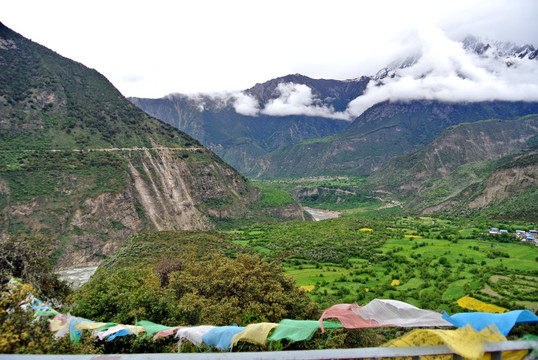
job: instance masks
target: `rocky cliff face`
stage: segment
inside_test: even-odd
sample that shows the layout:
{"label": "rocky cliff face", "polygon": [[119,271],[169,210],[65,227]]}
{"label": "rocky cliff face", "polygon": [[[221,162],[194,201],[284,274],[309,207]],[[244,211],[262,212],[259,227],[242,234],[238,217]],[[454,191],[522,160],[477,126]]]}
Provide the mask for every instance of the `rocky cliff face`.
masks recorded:
{"label": "rocky cliff face", "polygon": [[[514,195],[516,189],[519,192],[538,186],[538,162],[524,167],[505,169],[499,169],[486,179],[484,191],[471,201],[468,206],[472,209],[479,209],[498,202],[503,201]],[[528,201],[534,201],[530,199]]]}
{"label": "rocky cliff face", "polygon": [[[187,165],[175,157],[172,149],[155,150],[152,155],[148,149],[138,155],[138,170],[134,159],[129,159],[128,168],[136,194],[138,200],[151,223],[156,230],[172,229],[176,227],[186,230],[203,230],[211,227],[210,223],[204,215],[195,207],[195,203],[191,195],[192,188],[196,184],[186,183],[193,178]],[[212,189],[216,191],[225,191],[225,189]]]}
{"label": "rocky cliff face", "polygon": [[[236,219],[253,215],[249,206],[259,200],[260,192],[252,188],[248,182],[206,149],[155,148],[145,149],[118,150],[116,156],[122,160],[121,172],[104,165],[86,169],[37,170],[32,171],[0,173],[0,197],[3,203],[0,227],[3,237],[18,230],[40,233],[58,239],[58,266],[63,267],[97,264],[109,255],[129,236],[141,231],[182,230],[207,230],[216,228],[214,219]],[[27,180],[26,176],[33,176],[46,183],[55,182],[52,188],[39,190],[43,193],[36,196],[23,196],[20,190],[33,185]],[[302,211],[297,205],[283,211],[286,218],[302,219]],[[264,209],[260,212],[268,211],[273,215],[276,209]],[[104,180],[98,178],[112,175]]]}

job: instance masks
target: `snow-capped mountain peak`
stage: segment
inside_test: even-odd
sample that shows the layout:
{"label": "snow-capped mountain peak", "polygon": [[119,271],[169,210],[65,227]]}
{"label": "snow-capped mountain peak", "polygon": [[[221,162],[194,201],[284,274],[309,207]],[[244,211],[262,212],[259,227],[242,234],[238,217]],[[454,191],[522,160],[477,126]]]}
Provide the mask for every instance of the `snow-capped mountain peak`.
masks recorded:
{"label": "snow-capped mountain peak", "polygon": [[538,50],[531,44],[518,45],[512,42],[505,42],[485,39],[485,40],[472,36],[467,36],[463,41],[463,46],[466,50],[474,53],[480,56],[485,57],[493,58],[499,61],[502,61],[509,67],[522,60],[534,60],[538,61]]}

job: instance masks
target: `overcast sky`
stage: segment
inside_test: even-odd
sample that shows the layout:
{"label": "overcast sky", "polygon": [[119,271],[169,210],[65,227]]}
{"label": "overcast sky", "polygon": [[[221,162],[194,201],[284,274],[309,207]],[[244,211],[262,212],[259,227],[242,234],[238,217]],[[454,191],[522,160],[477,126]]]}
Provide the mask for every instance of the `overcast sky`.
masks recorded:
{"label": "overcast sky", "polygon": [[469,34],[522,44],[529,43],[538,46],[538,0],[486,0],[482,1],[460,0],[438,1],[369,0],[365,1],[265,0],[197,0],[187,1],[143,0],[69,1],[49,0],[2,0],[0,21],[17,32],[63,55],[101,72],[126,96],[158,97],[177,92],[185,93],[245,90],[258,82],[292,73],[299,73],[316,78],[348,79],[373,74],[392,60],[415,46],[418,32],[435,28],[451,39],[458,40]]}

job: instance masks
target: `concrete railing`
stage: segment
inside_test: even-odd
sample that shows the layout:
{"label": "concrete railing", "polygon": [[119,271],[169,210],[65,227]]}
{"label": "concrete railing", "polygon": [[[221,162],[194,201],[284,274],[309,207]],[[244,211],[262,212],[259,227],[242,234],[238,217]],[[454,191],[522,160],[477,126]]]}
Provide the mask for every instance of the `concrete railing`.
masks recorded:
{"label": "concrete railing", "polygon": [[[453,360],[461,360],[461,356],[454,354],[453,350],[444,345],[436,346],[401,347],[393,348],[384,347],[370,348],[336,349],[316,350],[282,351],[262,352],[216,352],[194,353],[170,353],[148,354],[121,354],[99,355],[0,355],[0,359],[13,360],[25,360],[29,359],[42,360],[192,360],[221,360],[267,360],[272,359],[295,360],[336,359],[369,359],[403,357],[409,357],[413,360],[419,360],[421,356],[453,354]],[[491,353],[491,360],[501,360],[503,351],[538,349],[538,341],[526,340],[510,341],[490,343],[485,343],[485,352]]]}

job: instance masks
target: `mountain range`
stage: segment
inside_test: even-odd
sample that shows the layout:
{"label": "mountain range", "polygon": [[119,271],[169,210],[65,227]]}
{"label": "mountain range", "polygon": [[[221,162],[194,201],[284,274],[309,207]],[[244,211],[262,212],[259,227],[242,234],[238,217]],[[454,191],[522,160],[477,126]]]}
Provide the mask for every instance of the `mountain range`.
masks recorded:
{"label": "mountain range", "polygon": [[142,231],[179,230],[211,230],[238,221],[305,219],[301,207],[292,201],[277,207],[264,202],[263,193],[212,152],[190,136],[148,115],[133,105],[101,74],[29,40],[0,23],[0,240],[19,232],[38,234],[55,239],[57,249],[53,256],[59,267],[98,263],[116,249],[128,236]]}
{"label": "mountain range", "polygon": [[276,78],[238,93],[185,95],[173,94],[161,99],[128,99],[148,113],[188,133],[213,150],[227,162],[247,176],[263,178],[336,174],[369,175],[393,157],[411,152],[429,143],[445,128],[461,123],[495,118],[508,119],[538,112],[538,96],[531,91],[536,87],[535,79],[538,67],[537,50],[531,45],[517,46],[511,43],[494,41],[486,42],[471,36],[459,43],[439,44],[393,62],[372,76],[363,76],[348,80],[314,79],[298,74]]}

